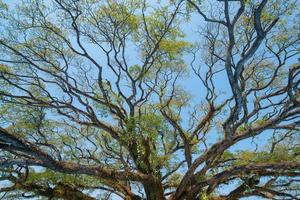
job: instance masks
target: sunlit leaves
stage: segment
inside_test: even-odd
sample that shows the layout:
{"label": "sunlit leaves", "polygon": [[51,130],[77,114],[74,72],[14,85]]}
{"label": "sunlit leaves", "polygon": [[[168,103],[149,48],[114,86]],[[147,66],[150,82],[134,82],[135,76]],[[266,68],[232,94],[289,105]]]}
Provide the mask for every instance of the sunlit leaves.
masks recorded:
{"label": "sunlit leaves", "polygon": [[160,49],[168,54],[171,59],[179,55],[182,51],[184,49],[188,47],[189,47],[189,43],[185,41],[176,41],[166,40],[162,40],[160,43]]}
{"label": "sunlit leaves", "polygon": [[241,151],[235,156],[234,156],[236,159],[235,163],[238,165],[246,165],[252,163],[258,163],[273,162],[277,162],[288,161],[297,160],[297,158],[293,152],[287,149],[287,147],[280,145],[271,153],[266,151],[255,152],[249,151]]}
{"label": "sunlit leaves", "polygon": [[95,18],[101,20],[105,20],[108,26],[110,25],[116,29],[121,26],[121,30],[125,33],[126,31],[135,30],[138,28],[139,22],[138,18],[134,15],[130,9],[133,9],[132,5],[137,6],[137,2],[135,5],[132,0],[127,2],[129,3],[121,3],[110,1],[107,6],[104,5],[100,7],[97,13],[95,13]]}
{"label": "sunlit leaves", "polygon": [[90,187],[99,185],[101,181],[87,176],[75,175],[68,175],[61,173],[54,172],[50,170],[46,170],[41,172],[37,171],[33,171],[35,170],[33,168],[32,171],[27,179],[25,183],[36,183],[48,185],[49,184],[54,184],[54,185],[60,182],[64,183],[65,184],[76,186],[77,185],[81,185],[84,187]]}

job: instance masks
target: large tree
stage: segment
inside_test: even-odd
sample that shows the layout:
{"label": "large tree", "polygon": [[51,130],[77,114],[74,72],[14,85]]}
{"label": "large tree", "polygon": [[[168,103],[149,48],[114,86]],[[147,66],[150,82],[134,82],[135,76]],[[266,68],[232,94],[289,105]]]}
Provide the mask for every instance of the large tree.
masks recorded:
{"label": "large tree", "polygon": [[221,199],[232,200],[253,196],[271,199],[300,199],[300,67],[298,58],[300,45],[299,40],[299,9],[297,0],[219,0],[214,1],[178,0],[167,1],[111,0],[26,0],[7,5],[1,1],[0,20],[0,114],[0,192],[2,199],[30,198],[35,199],[108,199],[112,198],[160,200],[199,199]]}

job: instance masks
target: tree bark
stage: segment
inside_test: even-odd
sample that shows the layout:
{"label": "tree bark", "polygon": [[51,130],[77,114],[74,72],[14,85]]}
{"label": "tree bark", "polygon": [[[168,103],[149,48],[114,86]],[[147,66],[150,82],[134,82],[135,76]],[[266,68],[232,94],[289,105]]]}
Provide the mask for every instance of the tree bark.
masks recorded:
{"label": "tree bark", "polygon": [[160,180],[155,179],[151,181],[149,181],[143,184],[147,199],[148,200],[165,200],[164,193],[164,191],[162,185],[159,181]]}

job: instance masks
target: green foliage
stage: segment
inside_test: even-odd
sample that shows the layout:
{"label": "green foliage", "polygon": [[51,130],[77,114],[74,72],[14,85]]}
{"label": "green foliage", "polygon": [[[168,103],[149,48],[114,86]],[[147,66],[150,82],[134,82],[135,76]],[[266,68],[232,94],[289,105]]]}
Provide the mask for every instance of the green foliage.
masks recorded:
{"label": "green foliage", "polygon": [[222,159],[224,159],[225,160],[234,158],[234,153],[233,153],[229,151],[225,151],[222,155]]}
{"label": "green foliage", "polygon": [[271,162],[275,162],[290,161],[298,159],[297,158],[294,153],[289,150],[286,146],[282,145],[279,145],[275,148],[274,152],[271,153],[267,151],[261,151],[257,152],[251,151],[242,151],[238,152],[234,157],[238,159],[235,162],[236,165],[246,165],[250,163],[260,163]]}
{"label": "green foliage", "polygon": [[248,123],[244,123],[238,127],[237,132],[243,132],[255,127],[264,125],[264,124],[269,121],[265,118],[261,118],[263,119],[258,119],[253,122]]}
{"label": "green foliage", "polygon": [[176,187],[178,186],[182,177],[182,174],[178,173],[173,173],[171,177],[168,179],[168,183],[173,186]]}
{"label": "green foliage", "polygon": [[9,66],[8,66],[1,64],[0,65],[0,73],[7,73],[11,72]]}
{"label": "green foliage", "polygon": [[245,123],[243,124],[240,126],[239,126],[237,131],[239,132],[243,132],[249,130],[249,129],[251,126],[251,124],[249,123]]}
{"label": "green foliage", "polygon": [[104,20],[110,25],[115,28],[121,26],[124,33],[130,31],[137,30],[137,29],[139,25],[139,20],[137,16],[136,16],[132,13],[132,9],[133,9],[139,6],[138,5],[137,1],[126,1],[121,3],[117,1],[114,1],[109,3],[109,5],[105,5],[101,6],[97,12],[95,14],[95,19],[99,19]]}
{"label": "green foliage", "polygon": [[191,45],[188,42],[184,41],[161,40],[160,44],[159,45],[161,50],[167,53],[170,59],[174,59],[175,57],[180,55],[180,54],[183,50],[188,48]]}
{"label": "green foliage", "polygon": [[130,74],[135,78],[137,78],[140,74],[142,70],[141,66],[136,64],[137,65],[130,66],[129,71]]}
{"label": "green foliage", "polygon": [[195,177],[195,178],[198,183],[200,183],[206,180],[206,177],[204,176],[199,176]]}
{"label": "green foliage", "polygon": [[35,172],[34,169],[32,168],[33,171],[30,172],[28,177],[26,180],[25,184],[28,183],[33,183],[40,184],[48,186],[49,184],[54,185],[58,183],[63,183],[71,186],[90,187],[97,186],[101,185],[101,180],[98,178],[94,178],[90,176],[80,175],[70,175],[62,173],[55,172],[50,170],[46,170],[42,172]]}
{"label": "green foliage", "polygon": [[209,199],[208,195],[204,192],[200,195],[199,200],[209,200]]}
{"label": "green foliage", "polygon": [[293,152],[294,156],[300,156],[300,146],[296,147],[293,149]]}
{"label": "green foliage", "polygon": [[0,0],[0,18],[5,18],[6,13],[8,9],[8,8],[7,4],[6,4],[2,2],[4,1]]}
{"label": "green foliage", "polygon": [[133,138],[128,138],[129,140],[132,139],[136,139],[136,137],[141,136],[146,137],[152,141],[156,141],[158,133],[163,127],[164,129],[164,121],[162,116],[154,113],[147,113],[149,114],[144,114],[139,117],[135,118],[131,118],[127,120],[127,124],[126,122],[128,132],[128,136]]}
{"label": "green foliage", "polygon": [[[36,132],[39,126],[43,116],[43,110],[36,108],[30,107],[16,106],[12,104],[6,104],[2,106],[0,111],[1,115],[1,120],[10,125],[8,129],[13,132],[17,134],[24,134],[24,136],[29,133]],[[17,119],[9,114],[13,112],[14,113],[18,112],[18,117]],[[45,121],[43,121],[44,124],[48,123]]]}

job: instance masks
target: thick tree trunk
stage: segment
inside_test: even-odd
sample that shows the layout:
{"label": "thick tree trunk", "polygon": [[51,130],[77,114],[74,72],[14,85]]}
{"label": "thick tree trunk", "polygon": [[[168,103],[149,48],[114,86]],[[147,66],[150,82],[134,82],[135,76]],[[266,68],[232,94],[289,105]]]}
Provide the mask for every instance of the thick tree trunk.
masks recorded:
{"label": "thick tree trunk", "polygon": [[165,200],[164,193],[164,191],[162,185],[159,181],[154,180],[143,184],[147,199],[148,200]]}

